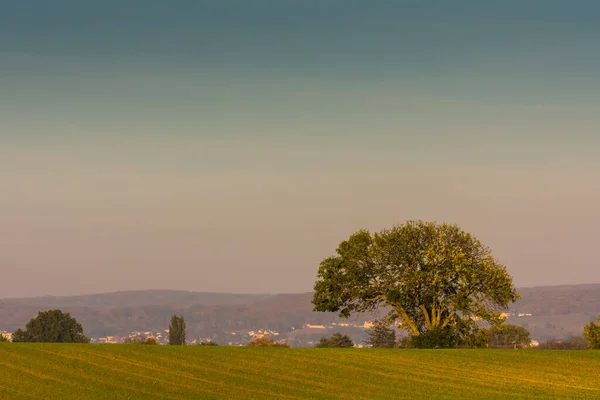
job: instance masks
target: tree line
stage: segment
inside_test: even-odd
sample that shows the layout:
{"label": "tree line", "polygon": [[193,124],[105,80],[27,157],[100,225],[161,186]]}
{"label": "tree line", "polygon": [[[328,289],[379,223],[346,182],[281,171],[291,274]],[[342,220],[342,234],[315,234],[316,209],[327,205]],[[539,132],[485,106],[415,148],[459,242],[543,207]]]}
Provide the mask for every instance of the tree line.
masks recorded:
{"label": "tree line", "polygon": [[[441,339],[432,335],[427,335],[419,337],[399,336],[393,326],[386,324],[384,320],[380,320],[367,330],[367,339],[363,342],[367,347],[378,348],[438,348],[442,347],[499,348],[528,348],[531,344],[530,334],[524,327],[507,324],[502,324],[479,330],[479,334],[470,338],[469,342],[461,342],[459,337],[455,336],[455,342],[448,342],[446,337]],[[18,329],[12,336],[12,342],[75,343],[89,343],[90,339],[85,336],[82,325],[72,316],[59,310],[48,310],[40,313],[27,324],[25,330]],[[592,322],[584,327],[584,336],[561,340],[549,340],[540,344],[538,349],[600,349],[600,315],[597,323]],[[173,315],[169,327],[169,345],[186,345],[186,326],[184,317]],[[351,338],[338,332],[329,337],[321,338],[314,348],[349,348],[357,346]],[[285,341],[276,341],[271,338],[263,337],[251,340],[246,346],[253,347],[290,347]],[[134,344],[155,345],[159,344],[156,338],[140,335],[126,338],[120,342],[126,344]],[[198,345],[217,346],[215,342],[203,342]],[[0,334],[0,342],[8,342],[7,338]]]}
{"label": "tree line", "polygon": [[[532,342],[529,333],[525,328],[504,323],[503,313],[519,296],[506,267],[493,257],[491,250],[471,234],[456,225],[419,221],[410,221],[375,233],[360,229],[338,245],[335,255],[325,258],[319,265],[312,303],[316,312],[335,312],[345,319],[356,313],[375,312],[385,308],[388,313],[368,331],[369,338],[366,343],[370,347],[452,348],[465,347],[526,347]],[[70,315],[59,310],[43,311],[28,323],[25,330],[18,329],[13,335],[13,342],[58,342],[87,343],[91,340],[84,335],[82,326]],[[169,331],[169,345],[182,345],[186,343],[186,326],[183,316],[172,315]],[[593,322],[585,326],[583,333],[589,348],[600,349],[600,316],[597,324]],[[314,347],[354,347],[350,337],[337,333],[329,338],[324,338]],[[248,345],[258,347],[287,347],[285,343],[266,338],[252,340]],[[129,340],[134,343],[155,344],[150,338]],[[404,332],[405,336],[397,339],[393,326]]]}

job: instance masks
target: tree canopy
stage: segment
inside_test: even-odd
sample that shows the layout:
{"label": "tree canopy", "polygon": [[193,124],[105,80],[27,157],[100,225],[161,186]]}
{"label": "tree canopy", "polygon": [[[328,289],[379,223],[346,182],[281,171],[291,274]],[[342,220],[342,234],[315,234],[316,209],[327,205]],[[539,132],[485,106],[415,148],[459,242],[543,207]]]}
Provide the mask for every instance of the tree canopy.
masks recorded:
{"label": "tree canopy", "polygon": [[179,316],[173,315],[171,318],[171,322],[169,328],[169,345],[186,345],[186,325],[183,316]]}
{"label": "tree canopy", "polygon": [[505,267],[495,260],[489,248],[485,246],[474,236],[462,230],[456,225],[419,221],[411,221],[373,234],[365,230],[356,232],[338,246],[336,254],[323,260],[320,265],[313,298],[314,310],[336,312],[344,318],[356,312],[371,312],[382,307],[388,307],[389,312],[384,319],[388,322],[396,322],[415,337],[448,327],[455,329],[472,330],[475,319],[497,325],[502,321],[500,313],[518,298],[513,282]]}
{"label": "tree canopy", "polygon": [[598,323],[591,322],[584,327],[584,335],[588,342],[589,349],[600,349],[600,315],[598,318]]}
{"label": "tree canopy", "polygon": [[26,325],[26,331],[19,329],[13,334],[12,342],[45,342],[50,343],[54,342],[69,343],[87,343],[91,340],[84,335],[82,324],[77,323],[77,320],[68,313],[63,313],[60,309],[38,312],[38,316],[30,320]]}

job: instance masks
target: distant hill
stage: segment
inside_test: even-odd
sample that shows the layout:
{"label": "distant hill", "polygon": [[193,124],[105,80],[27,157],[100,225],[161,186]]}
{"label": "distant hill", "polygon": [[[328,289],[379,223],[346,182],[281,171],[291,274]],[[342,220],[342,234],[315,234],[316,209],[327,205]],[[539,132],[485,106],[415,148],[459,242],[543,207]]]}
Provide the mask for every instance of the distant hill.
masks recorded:
{"label": "distant hill", "polygon": [[[305,324],[319,325],[344,324],[349,323],[356,326],[336,326],[337,331],[343,331],[357,340],[364,336],[363,323],[375,317],[368,314],[353,316],[349,321],[340,319],[333,313],[313,313],[311,303],[312,293],[290,294],[233,294],[164,290],[148,290],[59,297],[50,296],[32,298],[0,300],[0,330],[13,331],[21,327],[40,310],[58,308],[71,313],[82,323],[88,335],[95,337],[124,335],[133,331],[163,332],[168,326],[171,314],[181,314],[185,316],[188,327],[188,338],[208,338],[225,343],[229,342],[242,343],[250,339],[247,332],[267,329],[280,333],[279,337],[296,340],[299,345],[333,333],[328,329],[306,329]],[[511,307],[509,322],[524,326],[529,329],[535,339],[564,338],[574,335],[581,335],[583,326],[600,315],[600,284],[519,288],[522,298]]]}

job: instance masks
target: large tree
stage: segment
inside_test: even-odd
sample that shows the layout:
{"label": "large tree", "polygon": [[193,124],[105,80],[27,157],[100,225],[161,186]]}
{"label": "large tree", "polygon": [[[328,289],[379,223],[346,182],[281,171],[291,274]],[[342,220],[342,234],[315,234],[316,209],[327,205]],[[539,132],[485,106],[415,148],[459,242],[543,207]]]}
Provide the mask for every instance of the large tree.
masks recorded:
{"label": "large tree", "polygon": [[356,312],[371,312],[385,305],[389,310],[385,322],[396,322],[415,337],[434,332],[445,331],[449,329],[472,330],[474,320],[496,324],[501,322],[501,312],[518,298],[513,282],[505,267],[495,260],[489,248],[485,246],[474,236],[451,224],[419,221],[410,221],[404,224],[372,234],[364,229],[357,232],[337,247],[337,255],[324,259],[320,264],[313,300],[315,311],[337,312],[344,318]]}
{"label": "large tree", "polygon": [[82,325],[73,317],[68,313],[63,313],[60,309],[38,312],[38,316],[32,319],[27,323],[25,331],[18,329],[13,335],[12,342],[51,342],[74,343],[87,343],[91,340],[84,335]]}
{"label": "large tree", "polygon": [[169,327],[169,345],[186,345],[186,325],[183,316],[179,316],[173,315],[171,318],[171,323]]}

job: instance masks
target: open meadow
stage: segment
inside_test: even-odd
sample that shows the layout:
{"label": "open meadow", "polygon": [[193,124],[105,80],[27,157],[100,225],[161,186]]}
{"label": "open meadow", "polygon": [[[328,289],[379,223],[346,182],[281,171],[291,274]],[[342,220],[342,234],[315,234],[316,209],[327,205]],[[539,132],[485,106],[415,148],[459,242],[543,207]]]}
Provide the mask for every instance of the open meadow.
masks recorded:
{"label": "open meadow", "polygon": [[476,399],[545,399],[549,398],[580,399],[600,398],[600,351],[480,350],[316,349],[179,346],[40,344],[0,344],[0,398],[7,399],[277,399],[456,399],[463,398]]}

